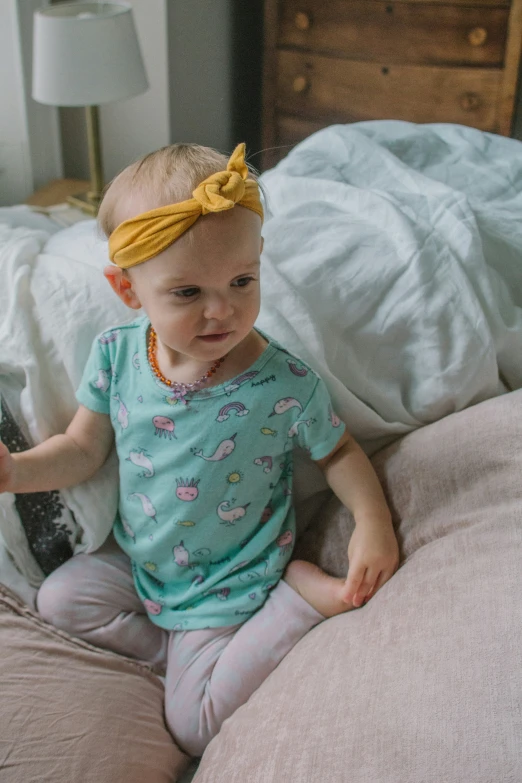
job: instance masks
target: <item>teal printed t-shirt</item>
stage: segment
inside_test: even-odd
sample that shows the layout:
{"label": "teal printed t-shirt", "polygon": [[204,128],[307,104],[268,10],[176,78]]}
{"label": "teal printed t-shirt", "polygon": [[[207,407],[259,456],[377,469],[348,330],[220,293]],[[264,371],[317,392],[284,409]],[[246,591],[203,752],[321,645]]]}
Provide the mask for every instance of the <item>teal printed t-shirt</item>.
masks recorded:
{"label": "teal printed t-shirt", "polygon": [[327,388],[313,370],[270,339],[263,353],[246,372],[221,384],[187,396],[188,405],[175,399],[170,388],[155,378],[147,359],[148,318],[142,317],[131,323],[102,333],[94,342],[76,399],[85,407],[111,417],[120,469],[119,512],[114,524],[114,536],[131,561],[136,590],[152,622],[165,629],[187,630],[234,625],[247,620],[265,601],[269,590],[280,580],[294,546],[295,524],[292,500],[293,448],[302,447],[315,461],[326,457],[335,447],[346,428],[333,411]]}

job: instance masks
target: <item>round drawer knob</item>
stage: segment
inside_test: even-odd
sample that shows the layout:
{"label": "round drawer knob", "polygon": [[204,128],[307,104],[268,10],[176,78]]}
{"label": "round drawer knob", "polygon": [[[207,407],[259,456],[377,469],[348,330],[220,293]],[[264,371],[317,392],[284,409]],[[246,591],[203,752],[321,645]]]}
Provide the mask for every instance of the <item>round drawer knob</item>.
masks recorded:
{"label": "round drawer knob", "polygon": [[465,111],[475,111],[481,107],[482,103],[480,96],[473,92],[469,92],[463,94],[460,99],[460,104],[461,108]]}
{"label": "round drawer knob", "polygon": [[297,93],[303,93],[309,88],[309,83],[308,79],[304,76],[301,75],[294,78],[293,83],[293,91]]}
{"label": "round drawer knob", "polygon": [[474,27],[468,34],[468,40],[471,45],[475,47],[483,46],[486,42],[488,34],[486,29],[481,27]]}
{"label": "round drawer knob", "polygon": [[308,30],[311,26],[311,19],[310,15],[304,12],[298,12],[295,16],[294,21],[295,25],[298,30],[304,31]]}

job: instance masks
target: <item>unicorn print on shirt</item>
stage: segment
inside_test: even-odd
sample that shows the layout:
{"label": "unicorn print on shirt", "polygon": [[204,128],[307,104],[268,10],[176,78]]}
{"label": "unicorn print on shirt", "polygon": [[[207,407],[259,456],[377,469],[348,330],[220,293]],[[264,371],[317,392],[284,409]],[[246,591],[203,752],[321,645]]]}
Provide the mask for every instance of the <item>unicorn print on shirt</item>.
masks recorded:
{"label": "unicorn print on shirt", "polygon": [[222,524],[226,524],[228,527],[234,525],[237,520],[243,518],[247,512],[247,509],[250,504],[249,502],[243,506],[238,506],[231,508],[231,503],[235,503],[235,498],[230,501],[226,500],[218,504],[216,512],[222,521]]}
{"label": "unicorn print on shirt", "polygon": [[275,403],[273,411],[269,415],[269,417],[282,414],[294,407],[297,407],[301,413],[303,409],[301,403],[296,399],[291,397],[287,397],[281,399]]}
{"label": "unicorn print on shirt", "polygon": [[99,339],[100,344],[105,345],[116,341],[122,329],[118,328],[104,333]]}
{"label": "unicorn print on shirt", "polygon": [[118,393],[112,397],[119,405],[117,416],[117,420],[120,425],[123,429],[127,429],[129,425],[129,421],[128,420],[129,416],[129,412],[126,406]]}
{"label": "unicorn print on shirt", "polygon": [[303,425],[308,427],[316,421],[314,418],[309,418],[311,419],[297,421],[292,425],[288,431],[288,437],[291,438],[296,437],[298,433],[298,427]]}
{"label": "unicorn print on shirt", "polygon": [[152,502],[148,496],[142,493],[133,493],[128,495],[128,499],[132,499],[136,498],[140,501],[142,505],[143,511],[145,515],[157,522],[156,517],[156,510]]}
{"label": "unicorn print on shirt", "polygon": [[112,371],[109,369],[98,369],[98,377],[94,384],[94,386],[104,393],[107,392],[110,386],[111,382]]}
{"label": "unicorn print on shirt", "polygon": [[173,549],[174,559],[177,565],[183,567],[190,567],[189,558],[189,551],[185,547],[182,540],[179,544],[174,546]]}
{"label": "unicorn print on shirt", "polygon": [[130,451],[129,455],[126,460],[139,467],[143,468],[143,471],[138,475],[143,478],[149,478],[154,476],[155,470],[147,452],[143,449],[136,450]]}
{"label": "unicorn print on shirt", "polygon": [[234,433],[231,437],[222,441],[218,446],[213,454],[209,457],[204,456],[203,451],[192,449],[194,456],[200,457],[207,461],[219,461],[224,459],[230,455],[236,446],[235,441],[237,433]]}
{"label": "unicorn print on shirt", "polygon": [[341,422],[340,418],[336,415],[331,405],[329,405],[328,408],[328,416],[332,425],[332,426],[336,428],[340,426]]}

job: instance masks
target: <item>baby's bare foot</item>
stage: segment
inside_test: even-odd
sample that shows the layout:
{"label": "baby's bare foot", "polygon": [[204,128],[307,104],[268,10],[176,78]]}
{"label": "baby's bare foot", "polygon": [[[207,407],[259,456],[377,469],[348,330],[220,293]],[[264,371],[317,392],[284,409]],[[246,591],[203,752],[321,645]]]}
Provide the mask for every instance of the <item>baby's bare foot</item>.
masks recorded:
{"label": "baby's bare foot", "polygon": [[343,601],[340,595],[345,580],[329,576],[317,566],[302,560],[291,561],[286,570],[283,579],[315,609],[325,617],[331,617],[354,608],[353,604]]}

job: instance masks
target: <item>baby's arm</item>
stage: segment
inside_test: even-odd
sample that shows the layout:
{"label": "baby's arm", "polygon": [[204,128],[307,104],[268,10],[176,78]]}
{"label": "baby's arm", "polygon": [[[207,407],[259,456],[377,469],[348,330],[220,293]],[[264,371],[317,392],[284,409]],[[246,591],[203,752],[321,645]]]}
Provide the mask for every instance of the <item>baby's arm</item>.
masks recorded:
{"label": "baby's arm", "polygon": [[346,431],[334,450],[325,458],[316,462],[324,472],[330,486],[341,501],[353,514],[356,525],[348,546],[349,569],[342,598],[358,607],[371,597],[393,574],[398,567],[399,557],[398,546],[391,519],[391,515],[378,479],[370,462],[360,447]]}
{"label": "baby's arm", "polygon": [[109,415],[94,412],[80,405],[79,409],[64,434],[54,436],[35,447],[22,453],[10,454],[5,445],[0,442],[0,492],[22,493],[52,490],[79,484],[93,475],[105,462],[111,450],[113,442],[113,432]]}

